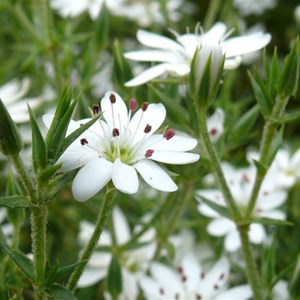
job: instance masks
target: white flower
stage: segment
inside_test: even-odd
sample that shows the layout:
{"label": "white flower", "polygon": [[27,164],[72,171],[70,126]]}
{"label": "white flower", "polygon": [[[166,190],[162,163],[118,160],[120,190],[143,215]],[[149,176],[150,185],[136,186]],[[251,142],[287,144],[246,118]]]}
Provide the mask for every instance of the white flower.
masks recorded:
{"label": "white flower", "polygon": [[[162,104],[153,104],[143,103],[140,109],[131,117],[132,112],[136,109],[137,103],[135,99],[131,99],[129,113],[124,102],[119,95],[113,92],[107,92],[101,101],[101,108],[105,121],[101,120],[97,122],[76,140],[61,156],[57,161],[63,163],[62,171],[68,171],[81,167],[72,184],[72,191],[75,198],[79,201],[85,201],[98,193],[111,179],[117,190],[129,194],[137,193],[139,183],[137,172],[152,187],[159,190],[169,192],[177,190],[177,186],[164,169],[157,165],[154,161],[172,164],[185,164],[194,162],[199,159],[199,154],[186,153],[197,145],[197,140],[189,137],[176,135],[174,131],[169,129],[162,134],[154,134],[164,121],[166,114],[166,110]],[[71,121],[69,126],[68,134],[90,119]],[[54,115],[44,115],[44,124],[49,127]]]}
{"label": "white flower", "polygon": [[36,98],[31,98],[23,99],[24,96],[28,91],[30,87],[30,81],[27,77],[21,81],[13,80],[0,87],[0,97],[3,102],[7,108],[8,112],[10,113],[13,120],[18,123],[29,121],[29,116],[28,112],[27,103],[33,108],[37,107],[43,100],[45,100],[43,96]]}
{"label": "white flower", "polygon": [[[145,243],[145,245],[136,248],[123,250],[118,252],[118,259],[121,266],[123,285],[123,291],[119,299],[125,299],[129,300],[136,299],[138,294],[138,288],[137,281],[146,271],[150,261],[153,257],[156,249],[155,234],[154,229],[148,229],[137,241],[137,243]],[[78,285],[81,288],[89,286],[96,283],[107,276],[110,262],[112,256],[110,252],[101,251],[100,248],[93,253],[91,258],[88,263],[86,268],[80,278]],[[123,213],[118,207],[114,207],[112,215],[113,221],[114,235],[116,239],[116,245],[113,247],[121,247],[131,240],[131,235],[129,225]],[[83,221],[80,225],[81,229],[79,237],[82,244],[86,244],[91,236],[95,226]],[[98,243],[99,247],[104,246],[108,247],[113,245],[112,238],[108,231],[104,231]],[[137,225],[134,230],[139,230]]]}
{"label": "white flower", "polygon": [[265,10],[274,8],[276,6],[277,2],[276,0],[250,0],[252,1],[244,0],[234,0],[234,5],[239,11],[241,15],[245,16],[253,14],[258,15],[262,14]]}
{"label": "white flower", "polygon": [[138,30],[137,34],[137,38],[140,43],[151,48],[157,48],[154,50],[141,50],[124,53],[126,58],[137,61],[159,62],[161,63],[146,70],[136,77],[125,84],[127,86],[134,86],[143,84],[152,80],[166,73],[170,73],[176,76],[184,76],[189,74],[191,62],[196,49],[207,44],[220,44],[222,51],[226,58],[224,68],[227,69],[237,68],[242,59],[242,55],[256,51],[261,49],[267,45],[271,38],[270,34],[264,34],[260,32],[253,34],[227,39],[228,35],[226,32],[226,25],[222,23],[216,23],[210,30],[205,33],[200,34],[198,33],[192,34],[176,35],[176,41],[166,37],[153,33],[142,30]]}
{"label": "white flower", "polygon": [[[219,190],[211,189],[197,191],[198,209],[200,213],[213,219],[208,225],[207,230],[210,235],[215,236],[225,236],[224,244],[226,251],[233,252],[240,248],[241,243],[237,229],[233,221],[219,214],[201,201],[201,197],[208,199],[222,206],[226,206],[225,200],[222,193]],[[253,216],[260,217],[264,217],[281,220],[284,220],[287,215],[278,208],[286,201],[287,195],[287,191],[276,189],[270,181],[267,180],[263,182],[253,213]],[[226,179],[233,196],[242,213],[247,207],[254,182],[255,175],[255,171],[254,167],[243,169],[235,170],[228,165],[223,165],[223,168]],[[266,233],[262,224],[252,223],[250,226],[249,237],[250,241],[255,244],[260,244],[266,239]]]}
{"label": "white flower", "polygon": [[50,4],[51,8],[57,10],[60,15],[65,18],[68,17],[76,17],[86,11],[88,11],[90,18],[95,21],[100,13],[101,9],[104,4],[110,9],[114,8],[118,5],[124,1],[120,0],[108,0],[110,1],[102,0],[82,0],[78,1],[68,0],[51,0]]}
{"label": "white flower", "polygon": [[5,237],[8,244],[10,244],[12,243],[13,229],[13,225],[11,223],[7,223],[6,220],[6,210],[4,208],[0,208],[0,223],[1,229]]}
{"label": "white flower", "polygon": [[143,291],[145,299],[150,300],[170,300],[174,299],[187,300],[199,300],[197,299],[214,300],[237,299],[241,300],[250,298],[252,294],[250,287],[248,285],[240,286],[231,289],[227,289],[229,273],[229,262],[224,258],[222,258],[207,271],[203,269],[196,256],[192,253],[186,253],[181,263],[176,270],[170,267],[160,263],[152,262],[150,269],[151,277],[147,276],[143,277],[140,281],[140,286]]}
{"label": "white flower", "polygon": [[215,112],[208,118],[207,123],[208,131],[212,142],[216,142],[224,132],[224,113],[222,109],[218,108],[217,108]]}
{"label": "white flower", "polygon": [[274,300],[289,300],[290,298],[288,288],[288,282],[284,280],[279,280],[274,286],[272,291],[273,299]]}

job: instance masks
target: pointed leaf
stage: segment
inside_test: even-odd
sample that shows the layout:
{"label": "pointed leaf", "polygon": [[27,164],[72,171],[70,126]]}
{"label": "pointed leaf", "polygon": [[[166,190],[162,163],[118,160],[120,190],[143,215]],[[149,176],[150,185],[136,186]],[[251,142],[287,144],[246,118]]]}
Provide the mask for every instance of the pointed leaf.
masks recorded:
{"label": "pointed leaf", "polygon": [[57,284],[53,284],[50,288],[46,289],[48,294],[56,299],[63,300],[78,300],[78,298],[71,292],[65,287],[61,285]]}
{"label": "pointed leaf", "polygon": [[20,195],[13,195],[15,196],[0,197],[0,206],[4,207],[15,208],[33,207],[34,206],[30,201],[29,199],[24,196]]}
{"label": "pointed leaf", "polygon": [[49,180],[61,167],[62,165],[62,163],[58,164],[56,164],[45,169],[38,174],[38,179],[40,182],[44,182]]}
{"label": "pointed leaf", "polygon": [[284,126],[283,125],[277,133],[275,137],[272,142],[271,147],[270,153],[268,159],[268,165],[270,165],[274,158],[278,150],[282,145],[283,139]]}
{"label": "pointed leaf", "polygon": [[45,168],[47,163],[47,158],[46,147],[45,142],[38,126],[37,123],[36,119],[29,105],[28,104],[28,109],[30,117],[31,128],[32,132],[32,153],[33,165],[35,173]]}
{"label": "pointed leaf", "polygon": [[210,200],[200,195],[200,199],[201,198],[203,203],[204,203],[217,212],[221,215],[227,218],[230,218],[230,214],[229,213],[228,208],[218,204],[213,201]]}
{"label": "pointed leaf", "polygon": [[251,218],[251,222],[253,223],[257,223],[265,225],[271,225],[288,226],[293,226],[295,225],[291,222],[286,220],[273,219],[271,218],[262,217],[258,218]]}
{"label": "pointed leaf", "polygon": [[113,255],[110,263],[107,280],[107,284],[108,290],[111,295],[113,299],[117,299],[118,297],[122,292],[123,287],[122,286],[122,275],[120,265],[116,256],[114,255]]}

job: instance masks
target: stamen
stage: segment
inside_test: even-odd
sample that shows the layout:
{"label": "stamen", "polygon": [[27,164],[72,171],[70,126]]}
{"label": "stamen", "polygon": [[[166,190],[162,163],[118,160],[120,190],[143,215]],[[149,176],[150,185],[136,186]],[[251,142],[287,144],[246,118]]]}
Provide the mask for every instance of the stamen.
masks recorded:
{"label": "stamen", "polygon": [[154,152],[154,150],[150,149],[148,149],[145,154],[146,159],[147,158],[151,157]]}
{"label": "stamen", "polygon": [[98,115],[100,111],[100,106],[96,104],[94,104],[92,108],[93,108],[93,113],[94,115]]}
{"label": "stamen", "polygon": [[179,293],[176,293],[175,296],[175,300],[179,300],[180,298],[180,297]]}
{"label": "stamen", "polygon": [[163,294],[165,293],[163,288],[160,288],[159,291],[161,295],[165,295]]}
{"label": "stamen", "polygon": [[114,94],[112,92],[109,97],[111,103],[114,104],[116,102],[116,98]]}
{"label": "stamen", "polygon": [[137,100],[135,98],[131,98],[130,100],[129,107],[131,112],[132,110],[132,112],[136,110],[137,108]]}
{"label": "stamen", "polygon": [[187,276],[183,275],[181,277],[182,282],[186,282],[187,280]]}
{"label": "stamen", "polygon": [[177,271],[181,274],[183,274],[183,267],[181,266],[180,265],[177,269]]}
{"label": "stamen", "polygon": [[163,137],[164,138],[167,140],[169,140],[175,135],[175,131],[172,129],[168,129],[164,132]]}
{"label": "stamen", "polygon": [[151,125],[147,124],[144,130],[145,133],[149,133],[151,131],[152,127]]}
{"label": "stamen", "polygon": [[224,279],[225,275],[224,273],[221,273],[219,279],[220,281]]}
{"label": "stamen", "polygon": [[203,297],[199,294],[197,294],[195,295],[196,299],[197,300],[201,300],[202,298]]}
{"label": "stamen", "polygon": [[204,279],[205,275],[205,272],[201,272],[200,274],[200,278],[203,279]]}
{"label": "stamen", "polygon": [[120,135],[119,130],[116,128],[115,127],[112,131],[113,138],[114,137],[116,137]]}
{"label": "stamen", "polygon": [[219,288],[220,287],[216,284],[213,286],[215,290],[218,290]]}
{"label": "stamen", "polygon": [[142,111],[146,111],[149,105],[149,103],[148,102],[144,102],[141,107]]}
{"label": "stamen", "polygon": [[88,142],[86,138],[82,138],[80,141],[81,145],[89,144],[88,143]]}
{"label": "stamen", "polygon": [[217,133],[218,132],[216,128],[212,128],[210,131],[210,135],[215,136]]}

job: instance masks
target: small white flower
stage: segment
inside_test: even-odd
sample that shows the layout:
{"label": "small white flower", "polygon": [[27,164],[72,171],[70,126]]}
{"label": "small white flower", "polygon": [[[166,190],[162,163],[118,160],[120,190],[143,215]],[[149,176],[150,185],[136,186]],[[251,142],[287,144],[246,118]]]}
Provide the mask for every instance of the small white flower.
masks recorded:
{"label": "small white flower", "polygon": [[[146,244],[135,249],[126,249],[121,252],[119,251],[118,258],[122,271],[123,291],[119,299],[124,299],[128,300],[137,299],[138,291],[138,287],[137,282],[140,277],[145,274],[149,264],[154,255],[156,247],[155,237],[155,233],[154,229],[148,229],[137,241],[137,243],[144,243]],[[107,276],[110,262],[112,256],[110,252],[104,252],[99,249],[94,252],[85,269],[79,281],[78,286],[82,288],[90,286],[98,282]],[[112,215],[115,233],[116,243],[115,247],[121,247],[131,240],[131,236],[130,228],[125,216],[119,208],[115,206]],[[82,244],[86,244],[91,236],[95,226],[83,221],[80,225],[81,229],[79,237]],[[109,247],[113,245],[112,238],[108,231],[104,231],[98,243],[99,247],[104,246]],[[137,225],[134,230],[139,230]]]}
{"label": "small white flower", "polygon": [[55,98],[55,96],[53,91],[47,88],[44,91],[40,96],[33,98],[23,98],[29,90],[30,86],[30,79],[26,78],[21,81],[13,80],[0,87],[0,97],[5,105],[13,120],[17,123],[21,123],[29,121],[29,116],[27,104],[33,109],[37,107],[44,101]]}
{"label": "small white flower", "polygon": [[0,223],[1,229],[9,245],[10,244],[12,243],[13,231],[13,225],[11,223],[7,223],[6,216],[6,210],[4,208],[0,208]]}
{"label": "small white flower", "polygon": [[[131,99],[129,113],[124,102],[119,95],[113,92],[107,92],[101,101],[101,108],[105,121],[101,120],[93,125],[76,140],[72,144],[57,161],[63,163],[62,171],[69,171],[81,167],[72,184],[72,191],[75,198],[79,201],[84,201],[90,198],[100,191],[111,179],[119,191],[129,194],[133,194],[137,192],[139,184],[137,173],[152,187],[161,191],[170,192],[177,190],[177,186],[164,169],[157,165],[154,161],[172,164],[182,164],[193,163],[199,159],[199,155],[187,152],[197,146],[197,140],[189,137],[176,135],[174,131],[169,129],[162,134],[154,134],[164,121],[166,114],[166,110],[162,104],[153,104],[143,103],[140,109],[131,117],[132,112],[136,109],[137,103],[135,99]],[[68,134],[90,119],[71,121],[68,130]],[[45,124],[49,128],[54,115],[44,115],[43,119]]]}
{"label": "small white flower", "polygon": [[270,34],[264,34],[260,32],[239,37],[234,37],[227,40],[228,35],[225,24],[218,22],[210,30],[205,33],[200,34],[198,33],[192,34],[176,35],[176,41],[160,35],[142,30],[138,30],[137,35],[138,41],[145,46],[156,49],[134,51],[125,53],[126,58],[137,61],[152,62],[158,62],[160,63],[146,70],[136,77],[126,83],[125,86],[135,86],[143,84],[152,80],[166,73],[176,76],[184,76],[189,74],[192,59],[196,50],[206,44],[219,44],[222,48],[222,53],[225,54],[225,69],[232,69],[238,67],[242,59],[242,55],[256,51],[261,49],[269,43],[271,38]]}
{"label": "small white flower", "polygon": [[[225,200],[222,193],[219,190],[211,189],[197,191],[198,209],[200,213],[213,219],[208,225],[207,230],[210,235],[215,236],[225,236],[224,244],[226,251],[233,252],[240,248],[241,243],[237,229],[234,222],[226,217],[222,216],[207,205],[201,202],[201,196],[216,203],[223,206],[226,206]],[[253,213],[253,216],[260,217],[264,217],[281,220],[285,220],[286,214],[278,208],[287,200],[287,192],[279,189],[275,189],[274,185],[268,180],[263,182]],[[254,182],[255,175],[255,171],[254,167],[236,170],[226,163],[223,168],[226,179],[233,196],[242,213],[247,207]],[[250,226],[249,237],[250,241],[255,244],[260,244],[266,239],[266,233],[262,224],[252,223]]]}
{"label": "small white flower", "polygon": [[242,300],[251,298],[252,293],[249,285],[239,286],[231,289],[227,289],[229,273],[229,262],[223,257],[208,270],[204,270],[194,253],[186,253],[182,260],[180,265],[175,269],[160,263],[152,263],[150,269],[151,277],[147,276],[143,277],[140,281],[140,286],[143,291],[145,299],[150,300],[170,300],[174,299],[189,300],[196,300],[203,299],[207,300],[236,299]]}
{"label": "small white flower", "polygon": [[208,118],[207,123],[208,131],[212,142],[216,142],[224,132],[224,113],[222,109],[218,108],[217,108],[215,112]]}
{"label": "small white flower", "polygon": [[262,14],[265,10],[274,8],[276,6],[277,2],[276,0],[250,0],[252,1],[244,0],[234,0],[234,5],[239,11],[242,16],[245,16],[253,14],[258,15]]}

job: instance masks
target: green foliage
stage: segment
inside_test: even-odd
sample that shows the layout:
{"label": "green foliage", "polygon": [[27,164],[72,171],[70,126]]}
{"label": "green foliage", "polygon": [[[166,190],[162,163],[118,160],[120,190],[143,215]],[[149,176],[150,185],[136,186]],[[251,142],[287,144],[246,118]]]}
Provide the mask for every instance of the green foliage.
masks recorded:
{"label": "green foliage", "polygon": [[19,195],[13,195],[15,196],[0,197],[0,206],[12,208],[21,208],[30,207],[34,206],[27,197]]}
{"label": "green foliage", "polygon": [[118,299],[118,297],[121,293],[123,288],[122,277],[121,268],[118,260],[116,255],[112,255],[112,257],[109,268],[108,272],[107,283],[108,290],[112,297],[113,300]]}

